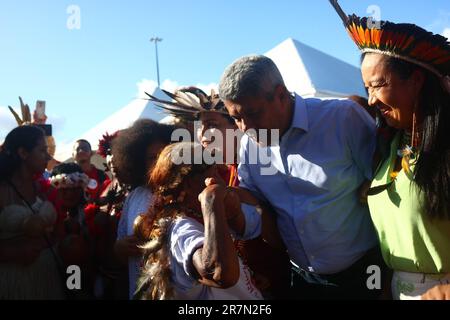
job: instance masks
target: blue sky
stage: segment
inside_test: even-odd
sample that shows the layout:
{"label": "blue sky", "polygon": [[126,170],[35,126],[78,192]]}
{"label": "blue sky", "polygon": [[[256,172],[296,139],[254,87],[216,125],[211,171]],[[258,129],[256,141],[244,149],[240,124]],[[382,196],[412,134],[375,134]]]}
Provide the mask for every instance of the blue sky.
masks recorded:
{"label": "blue sky", "polygon": [[[138,93],[138,84],[145,79],[156,80],[154,45],[148,41],[153,35],[165,39],[159,44],[161,80],[172,85],[204,84],[217,83],[225,67],[235,59],[246,54],[266,52],[290,37],[358,66],[359,55],[327,0],[308,1],[304,0],[133,0],[126,1],[106,0],[0,0],[0,142],[14,123],[5,107],[9,105],[18,106],[19,94],[33,107],[36,100],[47,100],[47,112],[54,127],[57,142],[64,142],[77,137],[101,120],[130,102]],[[414,1],[399,0],[340,0],[345,12],[366,15],[369,5],[377,5],[381,10],[381,19],[399,22],[413,22],[436,33],[443,33],[450,25],[450,2],[446,0]],[[71,4],[80,8],[80,29],[69,30],[66,24],[71,15],[66,11]]]}

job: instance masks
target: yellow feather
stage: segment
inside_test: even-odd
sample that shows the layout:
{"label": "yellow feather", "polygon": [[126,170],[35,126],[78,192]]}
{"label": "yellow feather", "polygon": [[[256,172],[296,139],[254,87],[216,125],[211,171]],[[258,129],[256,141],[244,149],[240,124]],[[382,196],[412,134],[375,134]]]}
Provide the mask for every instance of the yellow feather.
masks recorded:
{"label": "yellow feather", "polygon": [[23,124],[23,120],[20,117],[11,106],[8,106],[9,109],[13,115],[19,127],[20,126]]}

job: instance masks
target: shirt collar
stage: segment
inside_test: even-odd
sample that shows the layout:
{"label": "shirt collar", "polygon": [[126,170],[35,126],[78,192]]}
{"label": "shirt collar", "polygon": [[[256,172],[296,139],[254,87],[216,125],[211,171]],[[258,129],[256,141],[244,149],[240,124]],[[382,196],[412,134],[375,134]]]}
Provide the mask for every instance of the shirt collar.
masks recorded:
{"label": "shirt collar", "polygon": [[308,132],[309,129],[309,125],[307,109],[305,100],[299,96],[300,95],[295,94],[295,102],[293,118],[291,126],[291,130],[293,128],[298,128]]}

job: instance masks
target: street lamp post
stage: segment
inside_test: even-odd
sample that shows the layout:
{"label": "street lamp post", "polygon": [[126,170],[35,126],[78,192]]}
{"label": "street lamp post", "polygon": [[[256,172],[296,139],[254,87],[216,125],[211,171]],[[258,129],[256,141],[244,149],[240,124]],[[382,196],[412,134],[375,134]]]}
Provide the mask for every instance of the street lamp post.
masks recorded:
{"label": "street lamp post", "polygon": [[157,73],[157,77],[158,87],[160,87],[160,83],[159,66],[158,51],[158,47],[157,43],[162,41],[163,39],[156,37],[154,37],[150,39],[150,41],[155,43],[156,61]]}

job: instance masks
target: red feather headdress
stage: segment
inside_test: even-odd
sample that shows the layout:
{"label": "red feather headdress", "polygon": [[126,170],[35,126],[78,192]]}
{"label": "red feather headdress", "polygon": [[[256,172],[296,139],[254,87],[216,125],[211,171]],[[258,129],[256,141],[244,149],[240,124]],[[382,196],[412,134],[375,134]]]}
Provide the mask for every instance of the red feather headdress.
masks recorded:
{"label": "red feather headdress", "polygon": [[111,135],[107,134],[109,133],[104,134],[102,139],[100,141],[99,139],[99,144],[97,152],[100,155],[104,158],[111,154],[112,141],[117,137],[119,132],[118,131]]}
{"label": "red feather headdress", "polygon": [[404,60],[419,66],[428,70],[441,78],[448,91],[450,92],[450,60],[450,44],[447,38],[440,35],[429,32],[424,29],[413,24],[394,23],[387,21],[381,21],[377,24],[367,18],[361,18],[355,15],[347,16],[339,5],[337,0],[329,0],[343,21],[346,28],[351,38],[362,52],[366,53],[370,52],[383,54]]}

